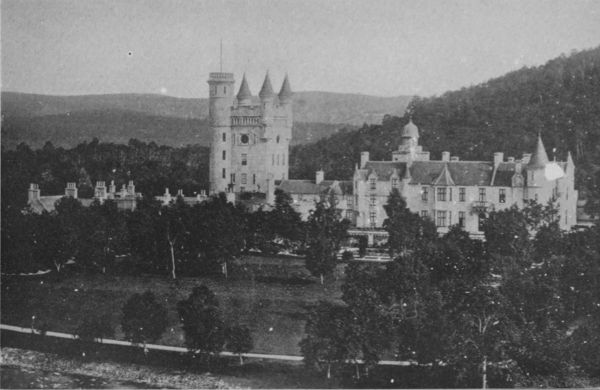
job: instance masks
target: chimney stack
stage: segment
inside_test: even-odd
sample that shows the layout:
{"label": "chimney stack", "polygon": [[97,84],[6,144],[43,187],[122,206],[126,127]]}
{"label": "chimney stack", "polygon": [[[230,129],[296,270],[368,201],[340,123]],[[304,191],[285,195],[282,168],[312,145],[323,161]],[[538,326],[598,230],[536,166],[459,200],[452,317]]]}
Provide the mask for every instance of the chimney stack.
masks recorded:
{"label": "chimney stack", "polygon": [[315,185],[316,184],[320,184],[324,179],[324,171],[322,170],[318,170],[320,171],[316,171]]}
{"label": "chimney stack", "polygon": [[531,153],[524,153],[522,157],[522,164],[525,165],[529,164],[530,158],[531,160]]}
{"label": "chimney stack", "polygon": [[446,151],[443,151],[442,154],[441,161],[447,162],[450,161],[450,152]]}
{"label": "chimney stack", "polygon": [[493,156],[493,158],[494,166],[497,167],[502,161],[503,163],[503,152],[495,152]]}
{"label": "chimney stack", "polygon": [[37,184],[31,183],[28,192],[28,203],[30,203],[35,200],[39,200],[40,196],[40,192],[39,185]]}
{"label": "chimney stack", "polygon": [[65,189],[65,196],[70,197],[77,199],[78,197],[78,190],[75,182],[68,182]]}
{"label": "chimney stack", "polygon": [[363,151],[365,152],[361,152],[360,167],[362,169],[364,168],[367,162],[369,162],[369,152],[367,151]]}

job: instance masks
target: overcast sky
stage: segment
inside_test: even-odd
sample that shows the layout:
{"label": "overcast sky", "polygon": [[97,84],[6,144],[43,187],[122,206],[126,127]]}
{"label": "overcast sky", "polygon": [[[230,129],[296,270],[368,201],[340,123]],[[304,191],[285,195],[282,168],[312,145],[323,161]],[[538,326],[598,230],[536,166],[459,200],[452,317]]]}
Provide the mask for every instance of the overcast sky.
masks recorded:
{"label": "overcast sky", "polygon": [[560,54],[600,45],[600,0],[514,1],[431,1],[245,0],[228,1],[166,0],[1,0],[2,90],[49,94],[156,93],[185,97],[207,97],[207,73],[219,70],[219,40],[223,40],[223,70],[234,72],[238,83],[245,70],[253,93],[257,93],[268,68],[275,88],[279,88],[284,74],[288,71],[293,90],[315,90],[388,96],[416,94],[426,96],[478,83],[524,66],[539,65]]}

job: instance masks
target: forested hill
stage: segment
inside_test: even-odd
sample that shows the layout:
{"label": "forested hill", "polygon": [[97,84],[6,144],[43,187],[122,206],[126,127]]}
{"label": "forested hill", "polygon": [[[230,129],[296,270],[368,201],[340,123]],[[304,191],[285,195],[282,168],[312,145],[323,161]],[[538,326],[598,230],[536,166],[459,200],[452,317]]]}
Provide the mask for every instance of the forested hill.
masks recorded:
{"label": "forested hill", "polygon": [[[491,159],[493,152],[502,151],[508,156],[520,157],[523,152],[531,152],[537,133],[541,132],[550,157],[554,148],[557,159],[564,159],[568,150],[572,152],[578,167],[578,184],[582,187],[592,188],[594,177],[600,163],[600,47],[555,58],[541,66],[521,69],[478,85],[428,98],[415,98],[410,106],[414,122],[420,127],[421,143],[425,149],[431,151],[433,158],[439,158],[442,151],[447,150],[463,159]],[[292,152],[293,177],[312,177],[315,170],[322,167],[328,177],[349,179],[362,150],[369,151],[374,159],[391,159],[389,152],[397,146],[399,129],[407,122],[407,116],[401,120],[388,119],[387,124],[364,127],[357,131],[334,135],[311,145],[297,146]]]}

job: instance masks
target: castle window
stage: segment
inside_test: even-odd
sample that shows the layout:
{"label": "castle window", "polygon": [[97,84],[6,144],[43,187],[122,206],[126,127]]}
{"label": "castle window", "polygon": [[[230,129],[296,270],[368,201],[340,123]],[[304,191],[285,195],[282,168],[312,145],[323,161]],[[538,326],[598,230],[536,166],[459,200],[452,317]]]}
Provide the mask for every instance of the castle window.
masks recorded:
{"label": "castle window", "polygon": [[466,188],[462,187],[460,187],[459,190],[459,202],[465,202],[466,198]]}
{"label": "castle window", "polygon": [[225,95],[226,93],[226,87],[225,85],[223,89],[224,93]]}
{"label": "castle window", "polygon": [[253,181],[252,179],[253,183],[251,184],[255,185],[256,183],[256,174],[253,174]]}
{"label": "castle window", "polygon": [[247,134],[242,134],[240,138],[240,142],[243,144],[248,144],[249,140],[249,138]]}
{"label": "castle window", "polygon": [[398,179],[396,178],[392,178],[392,186],[393,188],[397,188],[398,186]]}
{"label": "castle window", "polygon": [[242,154],[241,157],[241,164],[244,166],[248,165],[247,164],[247,154]]}
{"label": "castle window", "polygon": [[438,211],[440,210],[436,211],[436,226],[439,227],[443,227],[447,226],[447,222],[446,217],[447,216],[446,211]]}
{"label": "castle window", "polygon": [[226,160],[226,152],[224,149],[222,152],[222,159],[225,160]]}
{"label": "castle window", "polygon": [[377,221],[376,215],[376,211],[371,211],[369,215],[369,220],[371,228],[372,227],[376,227]]}
{"label": "castle window", "polygon": [[226,134],[227,133],[222,133],[222,141],[225,142],[226,142],[226,137],[227,139]]}
{"label": "castle window", "polygon": [[446,196],[447,192],[445,187],[440,187],[438,188],[437,189],[437,201],[446,201]]}
{"label": "castle window", "polygon": [[231,173],[233,174],[230,174],[230,181],[231,183],[235,183],[235,173]]}
{"label": "castle window", "polygon": [[422,187],[421,195],[422,201],[423,201],[427,202],[428,200],[429,188],[427,187]]}
{"label": "castle window", "polygon": [[279,134],[276,138],[276,142],[279,143],[280,139],[280,138]]}
{"label": "castle window", "polygon": [[459,227],[464,228],[465,226],[465,217],[466,215],[464,211],[459,211],[458,214],[458,223]]}
{"label": "castle window", "polygon": [[225,179],[226,177],[226,170],[224,167],[222,170],[222,178]]}
{"label": "castle window", "polygon": [[369,181],[370,185],[370,189],[372,190],[376,190],[377,186],[377,179],[375,178],[370,178]]}
{"label": "castle window", "polygon": [[506,190],[504,188],[500,188],[502,189],[499,189],[499,203],[505,203],[506,201]]}
{"label": "castle window", "polygon": [[242,173],[241,176],[241,184],[248,184],[246,183],[247,181],[247,175],[246,173]]}
{"label": "castle window", "polygon": [[429,214],[427,210],[422,210],[420,213],[421,218],[425,219],[429,218]]}
{"label": "castle window", "polygon": [[370,198],[370,206],[376,206],[377,204],[377,196],[375,195],[371,195]]}
{"label": "castle window", "polygon": [[481,202],[485,202],[486,200],[486,189],[484,188],[479,188],[479,201]]}
{"label": "castle window", "polygon": [[453,194],[452,188],[448,188],[448,201],[450,201],[450,203],[453,199],[452,194],[453,196],[452,192]]}

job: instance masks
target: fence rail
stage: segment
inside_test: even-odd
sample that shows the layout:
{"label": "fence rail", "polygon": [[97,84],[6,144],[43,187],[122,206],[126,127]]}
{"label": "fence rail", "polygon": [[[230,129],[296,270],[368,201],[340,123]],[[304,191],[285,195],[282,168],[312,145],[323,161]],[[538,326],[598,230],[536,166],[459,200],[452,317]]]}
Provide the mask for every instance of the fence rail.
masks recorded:
{"label": "fence rail", "polygon": [[[245,358],[300,362],[304,359],[303,356],[291,355],[264,354],[260,353],[247,353],[237,354],[226,351],[222,351],[218,355],[222,357],[236,357],[240,355]],[[183,347],[170,346],[155,344],[146,344],[145,347],[149,350],[155,350],[168,351],[182,353],[189,353],[190,349]],[[36,334],[41,335],[40,331],[33,329],[4,324],[0,324],[0,330],[29,334]],[[102,344],[139,348],[140,345],[126,341],[102,338],[95,341]],[[379,365],[390,366],[406,366],[415,365],[416,362],[406,361],[383,360],[378,362]],[[43,334],[47,337],[51,337],[76,340],[77,336],[72,334],[52,331],[47,331]],[[354,363],[363,364],[361,359],[356,361],[349,361],[346,363]]]}

